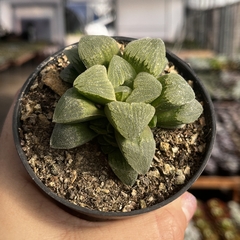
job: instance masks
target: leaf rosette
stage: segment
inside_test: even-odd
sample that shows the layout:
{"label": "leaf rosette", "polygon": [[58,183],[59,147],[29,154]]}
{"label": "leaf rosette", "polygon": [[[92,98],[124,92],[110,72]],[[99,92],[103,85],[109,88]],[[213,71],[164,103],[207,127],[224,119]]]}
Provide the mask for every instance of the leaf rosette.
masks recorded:
{"label": "leaf rosette", "polygon": [[65,52],[70,64],[61,72],[60,77],[65,81],[72,84],[72,87],[63,94],[56,106],[53,118],[55,124],[50,141],[51,148],[68,149],[77,147],[97,138],[103,152],[108,155],[108,162],[114,173],[124,184],[132,186],[135,182],[139,174],[147,174],[155,153],[155,140],[151,129],[156,127],[175,128],[197,120],[202,113],[203,109],[200,103],[196,100],[194,92],[188,83],[178,74],[169,74],[163,73],[167,63],[165,46],[163,41],[159,39],[145,38],[129,42],[124,49],[113,38],[105,36],[83,36],[78,43],[78,48],[72,47]]}

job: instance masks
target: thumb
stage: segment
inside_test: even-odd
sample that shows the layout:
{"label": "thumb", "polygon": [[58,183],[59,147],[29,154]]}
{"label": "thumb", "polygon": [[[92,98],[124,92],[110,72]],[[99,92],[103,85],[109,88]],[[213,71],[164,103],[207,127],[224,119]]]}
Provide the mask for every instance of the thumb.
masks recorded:
{"label": "thumb", "polygon": [[[108,240],[112,239],[117,240],[127,239],[152,240],[156,239],[159,240],[180,240],[184,239],[184,234],[189,221],[195,212],[197,203],[195,198],[191,193],[186,192],[181,196],[177,199],[169,204],[155,211],[151,212],[135,217],[123,220],[120,220],[108,222],[93,223],[92,227],[84,229],[85,235],[84,233],[85,239],[97,239],[103,239]],[[82,230],[80,234],[83,234]]]}

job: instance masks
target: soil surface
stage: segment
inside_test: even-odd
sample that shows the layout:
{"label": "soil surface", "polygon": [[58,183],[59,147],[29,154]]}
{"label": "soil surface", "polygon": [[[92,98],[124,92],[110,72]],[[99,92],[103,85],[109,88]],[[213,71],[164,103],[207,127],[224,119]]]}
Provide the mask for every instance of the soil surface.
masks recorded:
{"label": "soil surface", "polygon": [[[202,156],[204,155],[206,130],[205,120],[202,115],[197,121],[192,124],[187,124],[183,128],[174,130],[166,130],[158,128],[153,130],[156,143],[156,151],[149,172],[145,175],[139,175],[135,184],[131,187],[122,184],[114,174],[108,164],[106,155],[102,153],[98,144],[94,140],[80,147],[69,150],[60,150],[50,148],[49,140],[54,126],[52,119],[54,108],[62,93],[68,88],[55,73],[59,73],[68,62],[64,54],[57,62],[50,62],[37,78],[27,94],[22,98],[21,105],[21,127],[19,130],[22,148],[26,155],[30,165],[38,177],[45,185],[59,196],[64,198],[77,205],[91,209],[102,211],[126,212],[151,206],[161,202],[178,191],[189,181],[202,163]],[[49,79],[54,82],[53,86],[49,83]]]}

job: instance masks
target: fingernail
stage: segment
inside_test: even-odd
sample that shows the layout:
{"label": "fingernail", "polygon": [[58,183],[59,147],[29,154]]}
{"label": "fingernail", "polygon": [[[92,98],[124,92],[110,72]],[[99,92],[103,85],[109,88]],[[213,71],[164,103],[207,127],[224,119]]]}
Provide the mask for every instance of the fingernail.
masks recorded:
{"label": "fingernail", "polygon": [[196,210],[197,206],[197,201],[195,197],[191,194],[188,192],[187,192],[183,194],[182,197],[181,201],[182,205],[182,209],[186,217],[187,221],[191,221],[190,220],[194,214]]}

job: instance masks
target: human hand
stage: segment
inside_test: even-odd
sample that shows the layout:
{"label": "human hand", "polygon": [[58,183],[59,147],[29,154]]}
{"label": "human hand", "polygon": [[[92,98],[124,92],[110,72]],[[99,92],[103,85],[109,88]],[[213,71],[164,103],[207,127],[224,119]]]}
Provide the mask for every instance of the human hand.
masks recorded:
{"label": "human hand", "polygon": [[42,193],[28,175],[21,162],[16,151],[13,139],[12,128],[12,121],[13,105],[4,124],[0,139],[0,235],[0,239],[9,240],[15,240],[30,239],[39,240],[49,239],[66,240],[79,239],[90,240],[94,239],[101,240],[101,239],[108,240],[112,239],[117,240],[127,239],[152,240],[156,239],[165,240],[180,240],[184,239],[184,233],[188,223],[194,213],[196,206],[196,200],[194,196],[187,192],[177,199],[166,206],[159,209],[136,217],[120,220],[101,222],[92,222],[77,218],[64,211],[49,198]]}

